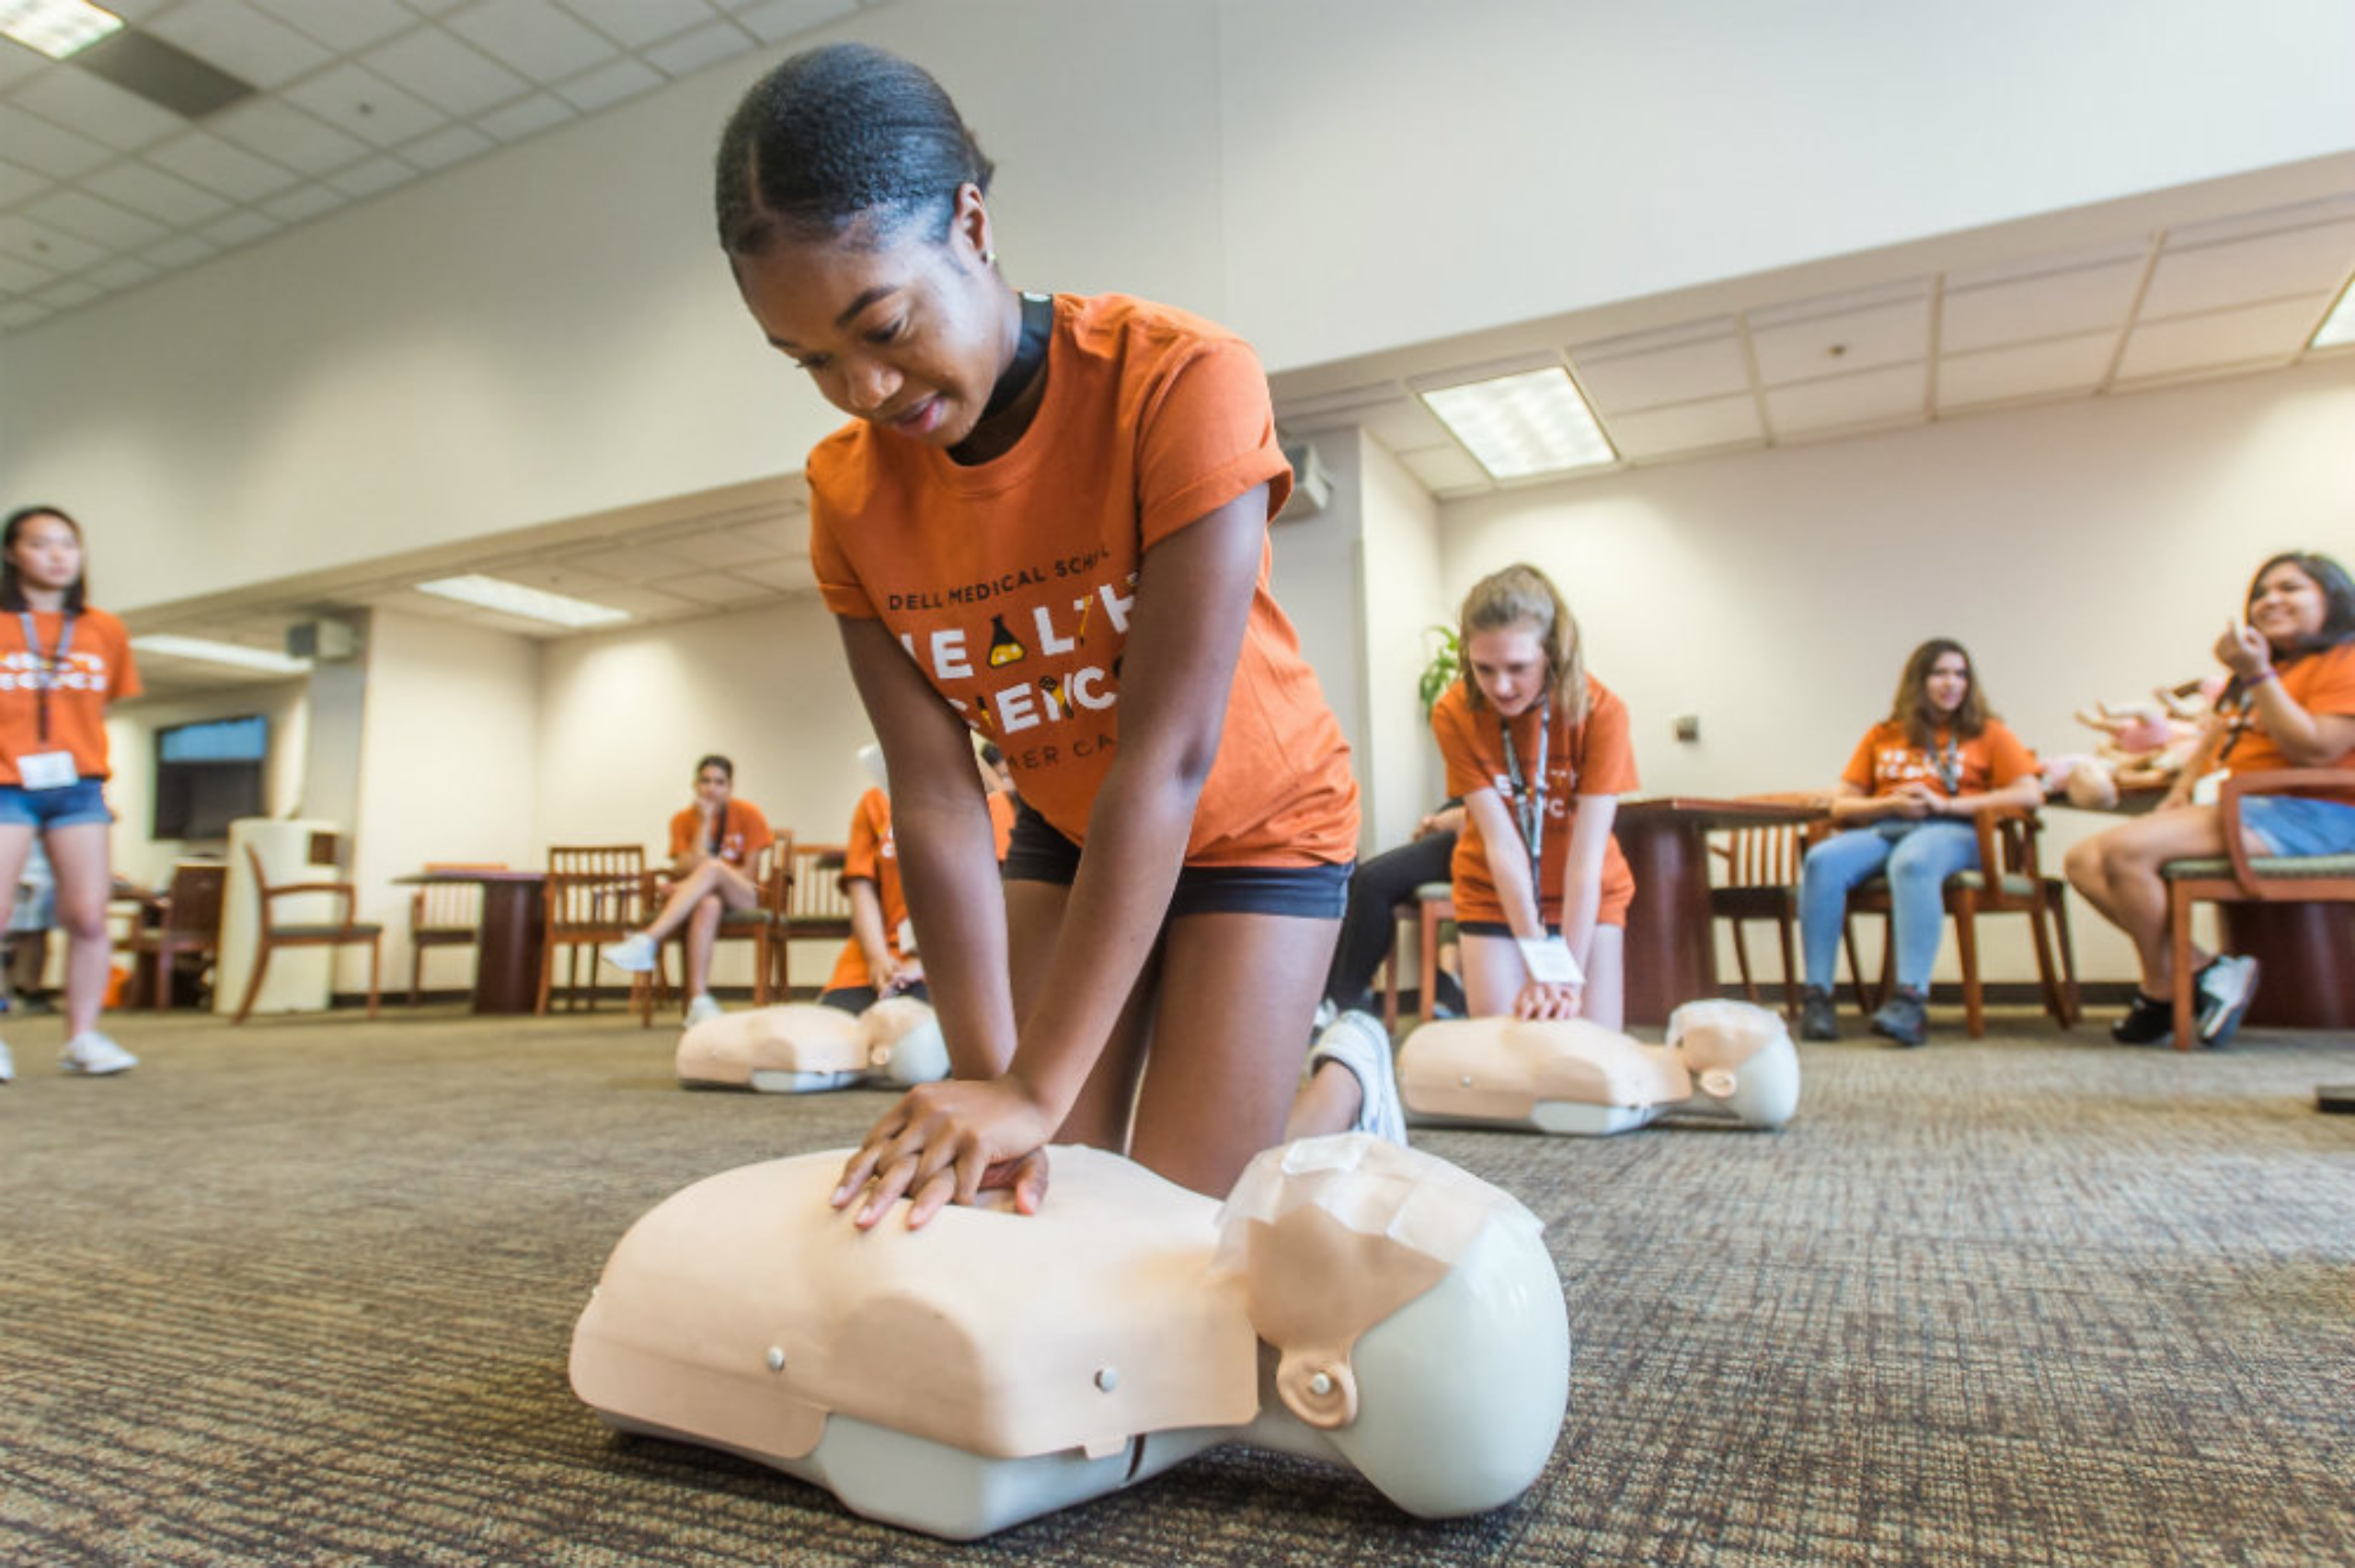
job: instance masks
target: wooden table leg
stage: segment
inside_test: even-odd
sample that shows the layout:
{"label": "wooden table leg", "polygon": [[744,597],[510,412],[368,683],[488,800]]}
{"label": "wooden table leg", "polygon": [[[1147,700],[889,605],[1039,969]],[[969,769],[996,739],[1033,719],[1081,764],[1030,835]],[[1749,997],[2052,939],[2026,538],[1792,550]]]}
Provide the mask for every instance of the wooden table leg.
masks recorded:
{"label": "wooden table leg", "polygon": [[1716,997],[1718,988],[1708,885],[1707,827],[1699,821],[1647,814],[1639,818],[1622,817],[1614,832],[1637,884],[1626,931],[1626,1023],[1660,1026],[1683,1001]]}
{"label": "wooden table leg", "polygon": [[485,882],[473,1008],[477,1013],[529,1013],[534,1011],[545,921],[543,884],[537,882]]}

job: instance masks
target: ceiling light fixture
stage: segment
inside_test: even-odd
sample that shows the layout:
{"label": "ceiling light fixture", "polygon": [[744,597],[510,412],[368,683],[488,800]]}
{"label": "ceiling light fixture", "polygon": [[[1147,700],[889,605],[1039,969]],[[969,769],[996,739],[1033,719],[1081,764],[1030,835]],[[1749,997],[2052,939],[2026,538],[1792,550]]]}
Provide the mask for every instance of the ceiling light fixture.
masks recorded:
{"label": "ceiling light fixture", "polygon": [[631,619],[626,611],[477,573],[414,584],[419,591],[490,610],[574,628],[606,625]]}
{"label": "ceiling light fixture", "polygon": [[1617,456],[1590,407],[1567,371],[1557,365],[1474,382],[1418,390],[1422,401],[1493,478],[1505,481],[1614,464]]}
{"label": "ceiling light fixture", "polygon": [[140,653],[289,675],[309,673],[313,662],[269,650],[209,639],[170,635],[150,635],[132,637],[131,646]]}
{"label": "ceiling light fixture", "polygon": [[0,33],[54,60],[65,60],[125,26],[121,18],[85,0],[0,0]]}
{"label": "ceiling light fixture", "polygon": [[2326,349],[2355,344],[2355,280],[2342,289],[2332,309],[2308,341],[2311,349]]}

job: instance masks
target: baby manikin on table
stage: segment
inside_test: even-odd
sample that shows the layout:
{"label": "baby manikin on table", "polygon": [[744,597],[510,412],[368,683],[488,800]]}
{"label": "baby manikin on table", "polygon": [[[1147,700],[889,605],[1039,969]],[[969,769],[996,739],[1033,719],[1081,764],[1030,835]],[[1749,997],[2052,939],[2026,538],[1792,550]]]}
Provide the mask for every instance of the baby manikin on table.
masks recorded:
{"label": "baby manikin on table", "polygon": [[1055,1147],[1049,1198],[1037,1215],[953,1206],[913,1232],[893,1214],[867,1231],[828,1205],[846,1150],[752,1165],[697,1183],[650,1211],[621,1240],[575,1333],[570,1363],[574,1390],[615,1426],[724,1448],[817,1483],[861,1515],[965,1539],[1132,1484],[1218,1444],[1236,1440],[1349,1465],[1408,1512],[1437,1517],[1496,1508],[1522,1494],[1547,1462],[1566,1409],[1569,1343],[1559,1282],[1532,1215],[1508,1196],[1434,1157],[1357,1134],[1300,1140],[1258,1157],[1223,1206],[1099,1150]]}

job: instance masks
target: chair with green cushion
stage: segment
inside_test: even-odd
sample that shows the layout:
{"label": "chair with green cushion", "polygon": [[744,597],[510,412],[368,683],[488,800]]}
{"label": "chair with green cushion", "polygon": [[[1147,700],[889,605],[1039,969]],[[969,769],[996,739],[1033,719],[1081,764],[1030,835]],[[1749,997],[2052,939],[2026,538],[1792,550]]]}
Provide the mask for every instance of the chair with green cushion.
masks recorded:
{"label": "chair with green cushion", "polygon": [[2172,861],[2161,868],[2167,886],[2173,973],[2174,1039],[2177,1050],[2188,1050],[2196,1041],[2190,911],[2196,903],[2355,902],[2355,855],[2294,856],[2254,856],[2248,852],[2241,828],[2240,803],[2246,795],[2343,793],[2355,790],[2355,770],[2277,770],[2226,778],[2216,804],[2228,853],[2223,856]]}

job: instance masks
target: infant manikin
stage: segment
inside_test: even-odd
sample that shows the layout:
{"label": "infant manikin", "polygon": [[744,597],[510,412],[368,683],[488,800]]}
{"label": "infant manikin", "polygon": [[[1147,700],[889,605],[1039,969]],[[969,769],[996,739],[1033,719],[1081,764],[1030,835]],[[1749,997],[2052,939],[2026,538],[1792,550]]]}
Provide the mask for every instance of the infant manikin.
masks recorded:
{"label": "infant manikin", "polygon": [[711,1018],[684,1032],[676,1049],[676,1073],[683,1085],[700,1088],[747,1088],[763,1093],[800,1093],[842,1088],[870,1082],[907,1086],[947,1077],[949,1060],[933,1008],[909,996],[880,1000],[857,1015],[817,1003],[787,1003]]}
{"label": "infant manikin", "polygon": [[1300,1140],[1258,1156],[1223,1206],[1101,1150],[1054,1147],[1051,1194],[1034,1217],[1002,1207],[950,1207],[913,1231],[894,1214],[865,1231],[828,1203],[849,1151],[834,1150],[744,1167],[695,1184],[648,1213],[620,1241],[575,1332],[569,1365],[574,1391],[615,1427],[717,1447],[822,1486],[858,1514],[945,1537],[970,1539],[1128,1485],[1230,1440],[1354,1467],[1402,1508],[1430,1517],[1499,1507],[1525,1491],[1549,1458],[1566,1410],[1569,1341],[1559,1282],[1533,1216],[1506,1194],[1431,1156],[1358,1133]]}
{"label": "infant manikin", "polygon": [[2046,794],[2062,793],[2071,805],[2088,810],[2108,810],[2117,806],[2120,792],[2169,788],[2199,752],[2214,701],[2223,690],[2223,677],[2156,689],[2154,703],[2118,705],[2097,704],[2074,715],[2078,721],[2104,737],[2093,753],[2062,755],[2044,764]]}
{"label": "infant manikin", "polygon": [[1599,1135],[1628,1130],[1667,1116],[1694,1116],[1770,1129],[1783,1126],[1796,1110],[1799,1087],[1798,1059],[1782,1017],[1764,1009],[1731,1001],[1701,1001],[1679,1007],[1669,1020],[1665,1045],[1656,1047],[1582,1020],[1527,1021],[1496,1017],[1430,1022],[1414,1030],[1400,1049],[1396,1067],[1402,1099],[1418,1122],[1509,1127],[1563,1134]]}

